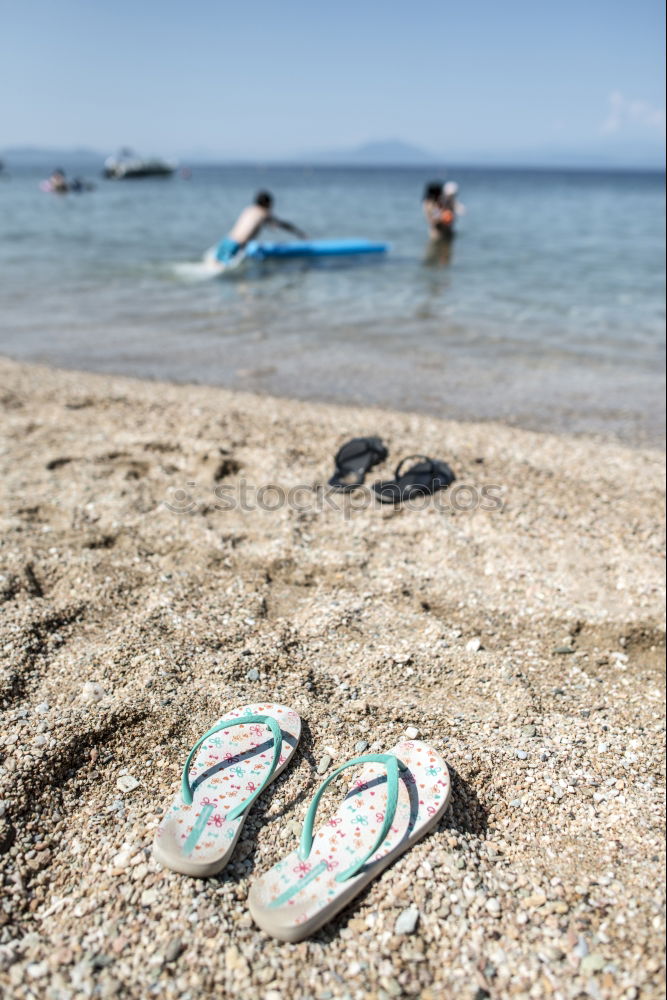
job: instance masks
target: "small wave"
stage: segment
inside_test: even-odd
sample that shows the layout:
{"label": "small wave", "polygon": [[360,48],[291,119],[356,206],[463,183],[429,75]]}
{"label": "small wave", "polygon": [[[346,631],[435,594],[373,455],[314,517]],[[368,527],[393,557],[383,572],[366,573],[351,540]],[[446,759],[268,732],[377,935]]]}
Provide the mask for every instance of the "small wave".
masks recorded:
{"label": "small wave", "polygon": [[214,269],[205,261],[202,260],[194,262],[178,262],[170,266],[171,272],[178,278],[183,281],[195,283],[210,280],[218,276],[218,272]]}

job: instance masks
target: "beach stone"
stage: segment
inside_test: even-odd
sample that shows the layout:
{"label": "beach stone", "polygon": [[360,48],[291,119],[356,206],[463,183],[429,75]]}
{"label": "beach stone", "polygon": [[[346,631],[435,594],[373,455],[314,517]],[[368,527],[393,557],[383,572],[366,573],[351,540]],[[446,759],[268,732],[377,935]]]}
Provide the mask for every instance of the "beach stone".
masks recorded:
{"label": "beach stone", "polygon": [[491,898],[486,901],[485,907],[488,913],[489,913],[493,916],[499,916],[501,911],[501,906],[499,900],[495,898]]}
{"label": "beach stone", "polygon": [[150,906],[155,904],[159,898],[159,894],[157,890],[158,889],[150,888],[142,892],[140,900],[142,906]]}
{"label": "beach stone", "polygon": [[406,738],[410,740],[414,740],[419,738],[420,734],[420,731],[417,727],[411,726],[406,728],[405,733]]}
{"label": "beach stone", "polygon": [[106,695],[104,688],[99,683],[93,682],[85,682],[81,692],[82,699],[86,702],[93,703],[102,700]]}
{"label": "beach stone", "polygon": [[260,676],[259,670],[255,668],[252,668],[247,671],[245,676],[247,680],[254,682],[259,680]]}
{"label": "beach stone", "polygon": [[523,905],[529,908],[536,908],[545,904],[547,900],[547,895],[543,892],[537,892],[532,895],[524,898]]}
{"label": "beach stone", "polygon": [[47,961],[43,961],[38,963],[32,963],[27,966],[26,971],[28,975],[31,979],[39,979],[43,978],[48,974],[49,968]]}
{"label": "beach stone", "polygon": [[120,776],[117,780],[116,785],[121,792],[129,793],[139,787],[139,781],[130,774]]}
{"label": "beach stone", "polygon": [[469,652],[477,652],[483,649],[482,642],[479,637],[475,637],[466,642],[466,650]]}
{"label": "beach stone", "polygon": [[516,757],[521,760],[526,760],[528,756],[528,754],[523,750],[519,749],[515,751]]}
{"label": "beach stone", "polygon": [[359,740],[355,745],[354,749],[356,754],[361,754],[365,752],[368,748],[369,744],[366,740]]}
{"label": "beach stone", "polygon": [[185,945],[180,937],[174,937],[167,945],[164,953],[163,960],[163,964],[170,964],[174,962],[178,959],[185,949]]}
{"label": "beach stone", "polygon": [[418,924],[420,915],[418,910],[414,907],[409,907],[400,913],[396,920],[394,929],[396,934],[405,935],[414,933]]}
{"label": "beach stone", "polygon": [[36,714],[47,714],[50,709],[48,702],[44,702],[39,704],[35,707]]}
{"label": "beach stone", "polygon": [[600,953],[590,953],[582,959],[580,966],[580,971],[583,973],[593,973],[601,971],[605,964],[605,959]]}
{"label": "beach stone", "polygon": [[537,728],[533,725],[527,725],[522,727],[521,732],[521,736],[529,738],[534,737],[537,733]]}
{"label": "beach stone", "polygon": [[317,767],[317,774],[323,775],[327,771],[330,766],[332,762],[332,757],[328,754],[324,754],[320,760]]}
{"label": "beach stone", "polygon": [[554,648],[553,653],[557,655],[569,655],[575,652],[574,648],[571,646],[559,646]]}

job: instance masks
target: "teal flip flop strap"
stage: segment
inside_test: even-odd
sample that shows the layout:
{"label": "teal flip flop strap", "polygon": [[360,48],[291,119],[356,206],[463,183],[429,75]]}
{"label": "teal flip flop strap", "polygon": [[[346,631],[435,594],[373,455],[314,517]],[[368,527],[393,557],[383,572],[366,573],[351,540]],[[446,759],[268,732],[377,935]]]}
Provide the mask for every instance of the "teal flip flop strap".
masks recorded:
{"label": "teal flip flop strap", "polygon": [[216,733],[236,726],[250,724],[263,724],[269,728],[274,738],[274,746],[273,759],[269,769],[263,780],[255,791],[243,802],[230,811],[227,818],[231,820],[238,818],[253,802],[261,793],[270,781],[279,760],[282,748],[282,734],[278,721],[270,716],[258,715],[249,715],[238,718],[224,720],[213,727],[207,732],[195,743],[190,752],[185,763],[182,775],[181,791],[183,802],[190,806],[193,801],[193,788],[190,784],[189,775],[190,767],[197,751],[205,741]]}
{"label": "teal flip flop strap", "polygon": [[337,768],[319,787],[310,805],[304,822],[298,854],[301,860],[305,860],[309,857],[313,844],[313,829],[315,817],[320,800],[328,785],[345,769],[365,763],[378,763],[384,765],[387,775],[387,798],[386,811],[382,827],[375,842],[369,851],[349,868],[335,876],[336,881],[343,882],[357,874],[385,840],[393,822],[398,801],[399,781],[399,771],[406,771],[408,767],[393,754],[370,754],[348,760]]}

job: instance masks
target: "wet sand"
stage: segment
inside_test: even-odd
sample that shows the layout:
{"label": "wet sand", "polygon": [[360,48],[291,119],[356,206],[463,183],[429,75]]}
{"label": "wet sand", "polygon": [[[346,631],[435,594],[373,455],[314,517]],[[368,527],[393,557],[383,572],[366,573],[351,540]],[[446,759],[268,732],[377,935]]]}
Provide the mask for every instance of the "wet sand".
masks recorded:
{"label": "wet sand", "polygon": [[[130,997],[355,998],[653,997],[662,995],[664,911],[663,454],[584,437],[550,436],[492,424],[445,422],[422,415],[304,403],[240,393],[61,371],[0,360],[2,495],[0,590],[0,984],[11,998]],[[310,941],[291,946],[270,940],[252,924],[245,902],[251,880],[292,848],[326,753],[341,764],[361,741],[389,750],[410,726],[445,755],[453,776],[452,804],[439,827],[370,886],[346,911]],[[233,861],[221,876],[203,882],[164,871],[149,856],[155,826],[176,791],[186,750],[227,708],[269,698],[295,707],[305,724],[295,762],[253,808]],[[339,444],[358,434],[381,434],[391,451],[381,477],[403,456],[420,451],[451,462],[459,487],[421,511],[329,504],[322,491]],[[412,931],[402,913],[415,907],[419,917]]]}

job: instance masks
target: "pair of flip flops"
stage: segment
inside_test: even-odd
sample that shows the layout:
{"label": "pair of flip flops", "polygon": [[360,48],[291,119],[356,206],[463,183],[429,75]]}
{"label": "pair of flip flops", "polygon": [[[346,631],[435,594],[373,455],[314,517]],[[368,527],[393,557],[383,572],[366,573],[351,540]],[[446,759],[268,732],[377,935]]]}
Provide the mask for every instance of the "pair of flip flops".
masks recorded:
{"label": "pair of flip flops", "polygon": [[[267,932],[280,940],[298,941],[314,933],[352,900],[372,879],[436,825],[449,803],[450,781],[446,763],[436,751],[419,740],[404,740],[387,753],[362,755],[347,761],[334,770],[319,787],[307,812],[298,847],[252,883],[248,903],[254,921]],[[296,712],[284,706],[268,703],[245,706],[227,714],[196,742],[188,756],[182,773],[181,790],[159,825],[153,848],[154,858],[173,871],[202,878],[220,872],[230,860],[248,812],[257,797],[288,765],[299,741],[301,722]],[[353,767],[352,787],[329,820],[314,829],[322,795],[336,777]]]}
{"label": "pair of flip flops", "polygon": [[[405,457],[396,467],[394,479],[373,484],[373,489],[380,502],[396,504],[417,497],[427,496],[448,487],[456,478],[448,463],[421,455]],[[350,440],[340,448],[335,458],[336,469],[328,484],[338,491],[349,492],[362,485],[369,470],[384,461],[388,455],[388,449],[378,437],[363,437]]]}

